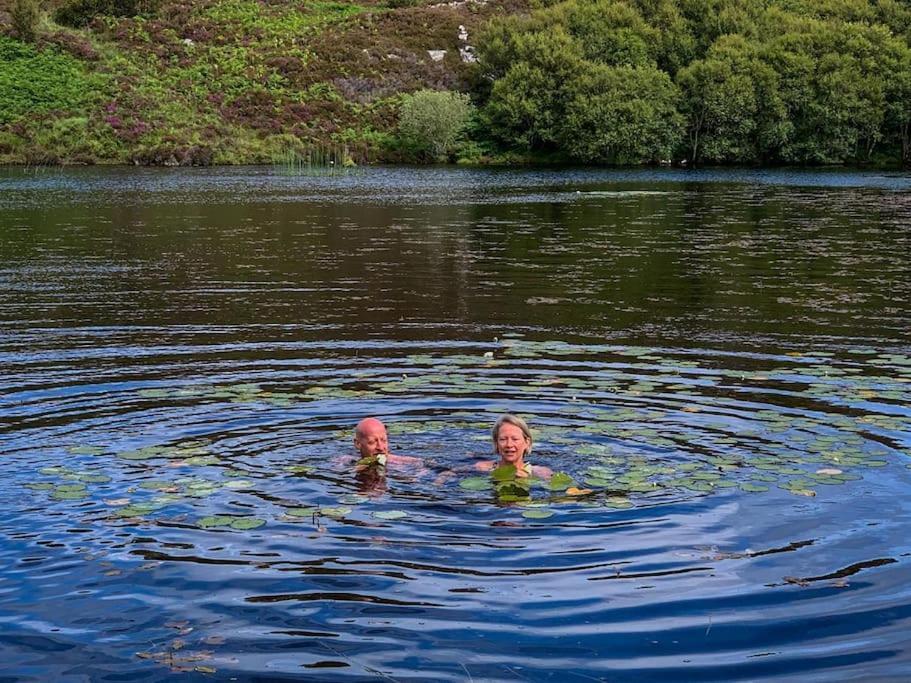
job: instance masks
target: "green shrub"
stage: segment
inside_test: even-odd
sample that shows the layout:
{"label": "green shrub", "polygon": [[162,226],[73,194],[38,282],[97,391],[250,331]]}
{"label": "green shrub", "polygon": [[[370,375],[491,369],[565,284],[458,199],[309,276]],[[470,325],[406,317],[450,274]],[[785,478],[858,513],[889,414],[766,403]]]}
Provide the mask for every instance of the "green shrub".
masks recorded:
{"label": "green shrub", "polygon": [[447,159],[474,111],[468,96],[460,93],[424,90],[405,96],[401,104],[399,118],[399,133],[407,152],[417,159],[424,161],[441,161]]}
{"label": "green shrub", "polygon": [[155,13],[159,0],[75,0],[62,6],[55,12],[54,18],[60,24],[76,28],[81,28],[89,25],[96,16],[130,17],[140,15],[151,15]]}
{"label": "green shrub", "polygon": [[40,12],[37,0],[15,0],[11,8],[13,34],[24,42],[34,43],[37,37],[38,29],[40,19]]}

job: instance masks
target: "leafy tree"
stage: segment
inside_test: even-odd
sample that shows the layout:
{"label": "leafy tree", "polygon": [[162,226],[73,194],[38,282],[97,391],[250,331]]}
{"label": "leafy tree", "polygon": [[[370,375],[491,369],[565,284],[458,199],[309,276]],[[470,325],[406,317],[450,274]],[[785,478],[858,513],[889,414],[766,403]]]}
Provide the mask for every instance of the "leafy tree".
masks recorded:
{"label": "leafy tree", "polygon": [[508,144],[537,149],[552,147],[560,139],[567,96],[566,85],[584,71],[585,63],[580,45],[559,26],[552,31],[521,34],[511,39],[514,60],[502,77],[494,82],[483,115],[492,136]]}
{"label": "leafy tree", "polygon": [[456,142],[471,117],[473,109],[468,96],[460,93],[423,90],[407,96],[402,101],[399,116],[399,133],[404,143],[411,153],[422,160],[437,161],[445,160],[453,150]]}
{"label": "leafy tree", "polygon": [[654,67],[640,67],[595,65],[588,73],[572,81],[569,87],[570,98],[567,106],[561,137],[562,146],[573,158],[583,162],[614,163],[638,163],[669,158],[680,137],[682,118],[675,108],[678,92],[668,75]]}
{"label": "leafy tree", "polygon": [[767,60],[780,78],[782,95],[794,127],[793,135],[780,151],[780,159],[787,162],[832,163],[854,158],[866,158],[881,138],[886,106],[886,76],[882,54],[894,39],[885,27],[848,23],[801,19],[793,21],[789,31],[769,41],[766,51]]}
{"label": "leafy tree", "polygon": [[717,41],[703,60],[697,60],[678,73],[678,80],[683,96],[683,110],[687,120],[688,156],[691,161],[709,160],[715,162],[753,162],[775,156],[778,149],[787,141],[792,128],[778,90],[778,77],[774,70],[762,61],[756,46],[740,35],[729,35]]}

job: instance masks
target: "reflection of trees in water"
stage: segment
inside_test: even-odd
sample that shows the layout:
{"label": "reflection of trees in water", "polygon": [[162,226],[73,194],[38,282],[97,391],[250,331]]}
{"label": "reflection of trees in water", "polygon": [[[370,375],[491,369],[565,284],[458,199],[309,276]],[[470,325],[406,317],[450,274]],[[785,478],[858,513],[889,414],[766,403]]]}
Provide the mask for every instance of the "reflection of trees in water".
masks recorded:
{"label": "reflection of trees in water", "polygon": [[[42,275],[51,289],[82,294],[74,315],[93,324],[192,325],[333,325],[362,337],[364,327],[432,323],[631,331],[665,329],[752,333],[814,327],[808,332],[870,332],[858,326],[907,292],[908,276],[900,227],[909,207],[878,189],[774,185],[750,181],[749,172],[731,173],[731,182],[704,181],[704,175],[635,178],[626,173],[584,172],[572,183],[556,172],[507,173],[502,182],[491,172],[371,170],[344,187],[319,190],[324,195],[307,197],[307,188],[272,188],[280,197],[223,194],[188,202],[183,194],[173,201],[100,202],[99,206],[47,207],[31,212],[17,209],[14,220],[31,227],[12,233],[4,254],[23,254],[32,266],[52,262],[56,269]],[[29,271],[14,295],[18,306],[38,305],[55,317],[54,303],[28,289]],[[891,330],[901,323],[888,311],[882,322]],[[400,199],[383,204],[374,194],[396,196]],[[303,192],[299,202],[286,195]]]}

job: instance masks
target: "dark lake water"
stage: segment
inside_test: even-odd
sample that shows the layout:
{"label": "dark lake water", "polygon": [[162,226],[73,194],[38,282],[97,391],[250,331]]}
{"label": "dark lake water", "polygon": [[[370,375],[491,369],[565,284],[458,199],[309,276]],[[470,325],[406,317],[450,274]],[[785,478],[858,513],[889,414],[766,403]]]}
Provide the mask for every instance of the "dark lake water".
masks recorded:
{"label": "dark lake water", "polygon": [[[827,172],[366,169],[351,174],[295,176],[268,167],[221,170],[1,170],[0,178],[0,681],[249,680],[384,681],[906,681],[911,668],[911,175]],[[504,411],[525,416],[536,437],[533,461],[563,473],[557,485],[503,486],[471,471],[474,460],[490,457],[489,428]],[[426,467],[353,475],[352,425],[369,414],[387,422],[394,452],[422,457]]]}

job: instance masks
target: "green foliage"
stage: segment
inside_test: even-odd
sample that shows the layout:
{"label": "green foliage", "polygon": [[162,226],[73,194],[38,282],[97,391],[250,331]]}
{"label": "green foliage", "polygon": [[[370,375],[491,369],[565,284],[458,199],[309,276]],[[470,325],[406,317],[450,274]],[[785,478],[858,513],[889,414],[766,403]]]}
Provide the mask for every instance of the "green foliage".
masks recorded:
{"label": "green foliage", "polygon": [[746,163],[834,163],[872,159],[878,145],[886,144],[906,161],[911,157],[911,28],[911,7],[895,0],[823,0],[565,0],[546,4],[528,16],[497,20],[481,35],[478,97],[490,137],[513,149],[536,153],[558,152],[572,160],[601,163],[635,163],[673,156],[697,162]]}
{"label": "green foliage", "polygon": [[509,44],[503,44],[504,55],[499,58],[508,65],[502,76],[495,80],[483,114],[491,135],[509,144],[533,149],[555,145],[561,137],[562,121],[567,98],[566,85],[584,70],[585,62],[581,46],[565,31],[557,26],[552,32],[521,33],[510,37]]}
{"label": "green foliage", "polygon": [[445,160],[454,149],[456,143],[471,117],[473,109],[468,96],[460,93],[423,90],[404,97],[400,108],[398,129],[401,138],[408,151],[417,158],[422,160],[437,161]]}
{"label": "green foliage", "polygon": [[97,16],[125,17],[154,14],[157,8],[158,0],[74,0],[59,7],[54,16],[55,20],[62,25],[77,28],[85,27],[91,23]]}
{"label": "green foliage", "polygon": [[654,67],[605,66],[599,65],[587,74],[572,80],[567,86],[568,96],[561,134],[562,146],[573,158],[584,162],[635,163],[643,161],[657,161],[669,158],[680,137],[683,117],[676,111],[677,89],[667,74]]}
{"label": "green foliage", "polygon": [[88,77],[79,62],[73,58],[48,49],[40,51],[33,47],[0,35],[0,124],[8,123],[21,118],[52,110],[68,110],[78,107],[98,85],[98,79]]}
{"label": "green foliage", "polygon": [[40,12],[38,4],[38,0],[14,0],[11,9],[11,14],[13,34],[22,41],[27,42],[35,42],[37,37],[40,18]]}

